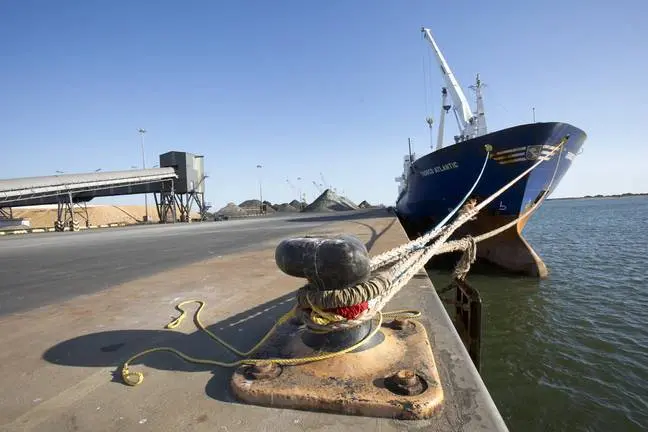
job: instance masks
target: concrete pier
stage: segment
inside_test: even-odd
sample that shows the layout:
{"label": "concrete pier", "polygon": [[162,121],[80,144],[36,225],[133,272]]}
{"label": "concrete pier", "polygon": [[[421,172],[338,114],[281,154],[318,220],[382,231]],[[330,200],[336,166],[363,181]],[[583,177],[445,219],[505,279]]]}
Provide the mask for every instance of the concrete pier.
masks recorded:
{"label": "concrete pier", "polygon": [[414,308],[422,311],[421,322],[426,326],[446,397],[440,415],[428,421],[403,421],[250,406],[234,400],[228,386],[233,369],[203,367],[187,363],[166,353],[155,353],[133,364],[131,369],[145,373],[144,383],[134,388],[122,384],[117,371],[123,361],[139,351],[156,346],[171,346],[196,357],[233,361],[234,357],[195,328],[190,318],[174,331],[162,328],[177,314],[173,306],[182,300],[199,299],[208,302],[201,318],[211,331],[243,350],[249,349],[294,302],[294,293],[303,281],[285,275],[275,266],[274,249],[280,240],[293,235],[346,233],[358,236],[374,255],[408,241],[396,217],[380,210],[328,215],[285,216],[256,220],[214,222],[180,226],[139,227],[65,234],[5,237],[0,240],[0,370],[3,390],[0,394],[0,431],[203,430],[207,431],[400,430],[507,430],[503,421],[425,273],[418,274],[390,303],[386,309]]}

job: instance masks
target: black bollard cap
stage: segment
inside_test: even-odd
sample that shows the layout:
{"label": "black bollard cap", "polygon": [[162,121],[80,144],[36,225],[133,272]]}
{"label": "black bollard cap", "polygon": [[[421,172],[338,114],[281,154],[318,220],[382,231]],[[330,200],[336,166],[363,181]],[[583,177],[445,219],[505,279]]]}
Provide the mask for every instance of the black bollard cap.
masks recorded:
{"label": "black bollard cap", "polygon": [[358,238],[348,235],[342,235],[333,237],[305,237],[283,240],[277,247],[275,253],[275,259],[278,266],[283,272],[291,276],[306,278],[312,284],[322,290],[333,290],[348,287],[366,281],[370,274],[370,259],[366,247]]}

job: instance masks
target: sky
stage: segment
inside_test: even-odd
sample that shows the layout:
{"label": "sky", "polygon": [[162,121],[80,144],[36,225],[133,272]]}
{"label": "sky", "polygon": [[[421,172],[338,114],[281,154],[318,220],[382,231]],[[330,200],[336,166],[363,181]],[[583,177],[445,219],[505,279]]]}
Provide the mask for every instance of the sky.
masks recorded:
{"label": "sky", "polygon": [[[409,137],[418,156],[429,152],[430,137],[425,117],[438,118],[442,79],[420,32],[421,25],[430,28],[460,84],[466,89],[478,72],[486,85],[484,96],[489,131],[531,122],[533,106],[538,121],[559,121],[573,124],[589,134],[583,150],[552,196],[556,197],[648,191],[646,124],[648,117],[648,58],[646,54],[648,1],[550,0],[531,2],[508,0],[450,2],[413,0],[153,1],[90,1],[3,0],[0,4],[0,140],[2,179],[78,172],[120,170],[142,165],[139,128],[144,128],[147,167],[157,163],[159,154],[173,150],[205,155],[207,199],[215,208],[258,196],[261,180],[264,199],[279,203],[297,198],[287,179],[313,200],[322,174],[326,182],[357,202],[393,204],[397,194],[396,176],[400,175]],[[142,197],[119,197],[119,203],[140,202]],[[457,132],[455,122],[447,122],[448,136]]]}

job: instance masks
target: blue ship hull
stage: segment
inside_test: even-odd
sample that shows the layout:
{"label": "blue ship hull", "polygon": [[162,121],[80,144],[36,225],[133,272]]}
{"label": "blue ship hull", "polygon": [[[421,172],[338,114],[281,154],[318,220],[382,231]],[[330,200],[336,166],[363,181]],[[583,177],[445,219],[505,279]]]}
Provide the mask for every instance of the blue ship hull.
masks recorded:
{"label": "blue ship hull", "polygon": [[[413,238],[431,229],[456,206],[475,183],[485,159],[486,154],[485,145],[492,146],[491,158],[472,196],[479,201],[490,196],[536,162],[539,157],[543,157],[567,136],[564,146],[491,203],[479,213],[476,220],[465,225],[453,236],[476,235],[493,230],[515,219],[532,207],[530,214],[506,231],[478,245],[478,258],[513,272],[543,277],[547,275],[546,266],[521,235],[524,225],[541,204],[556,188],[578,154],[586,138],[585,132],[569,124],[552,122],[521,125],[501,130],[440,149],[417,159],[411,166],[405,188],[398,198],[396,206],[397,213],[409,236]],[[434,259],[430,264],[443,263],[444,259]]]}

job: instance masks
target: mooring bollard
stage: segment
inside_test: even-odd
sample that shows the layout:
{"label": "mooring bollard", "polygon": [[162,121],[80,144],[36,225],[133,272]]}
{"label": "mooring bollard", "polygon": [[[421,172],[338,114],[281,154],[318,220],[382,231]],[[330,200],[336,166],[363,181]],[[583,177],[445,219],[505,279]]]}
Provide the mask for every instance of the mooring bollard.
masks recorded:
{"label": "mooring bollard", "polygon": [[[371,273],[371,261],[366,247],[358,238],[346,235],[331,237],[303,237],[284,240],[277,247],[275,253],[275,259],[279,268],[288,275],[307,279],[309,283],[318,290],[334,291],[350,287],[368,280]],[[320,351],[337,351],[351,346],[363,340],[372,331],[372,321],[367,321],[361,324],[345,329],[325,332],[315,331],[307,326],[307,331],[302,333],[302,340],[305,345]],[[367,349],[380,341],[380,332],[376,338],[363,345],[361,349]]]}
{"label": "mooring bollard", "polygon": [[304,237],[284,240],[277,247],[275,253],[275,259],[278,266],[283,272],[291,276],[305,278],[319,289],[324,290],[333,290],[348,287],[367,280],[370,274],[370,259],[365,245],[355,237],[347,235],[342,235],[328,238],[318,237]]}
{"label": "mooring bollard", "polygon": [[375,301],[389,282],[383,273],[372,274],[370,257],[364,244],[357,238],[347,235],[330,237],[302,237],[283,240],[275,250],[275,263],[286,274],[308,280],[297,293],[297,312],[294,319],[283,323],[270,339],[265,340],[255,353],[256,357],[265,361],[241,365],[232,376],[231,384],[234,394],[239,400],[264,406],[405,419],[424,419],[434,416],[443,402],[443,391],[425,327],[414,319],[406,319],[393,312],[390,316],[400,318],[378,328],[381,319],[375,319]]}

